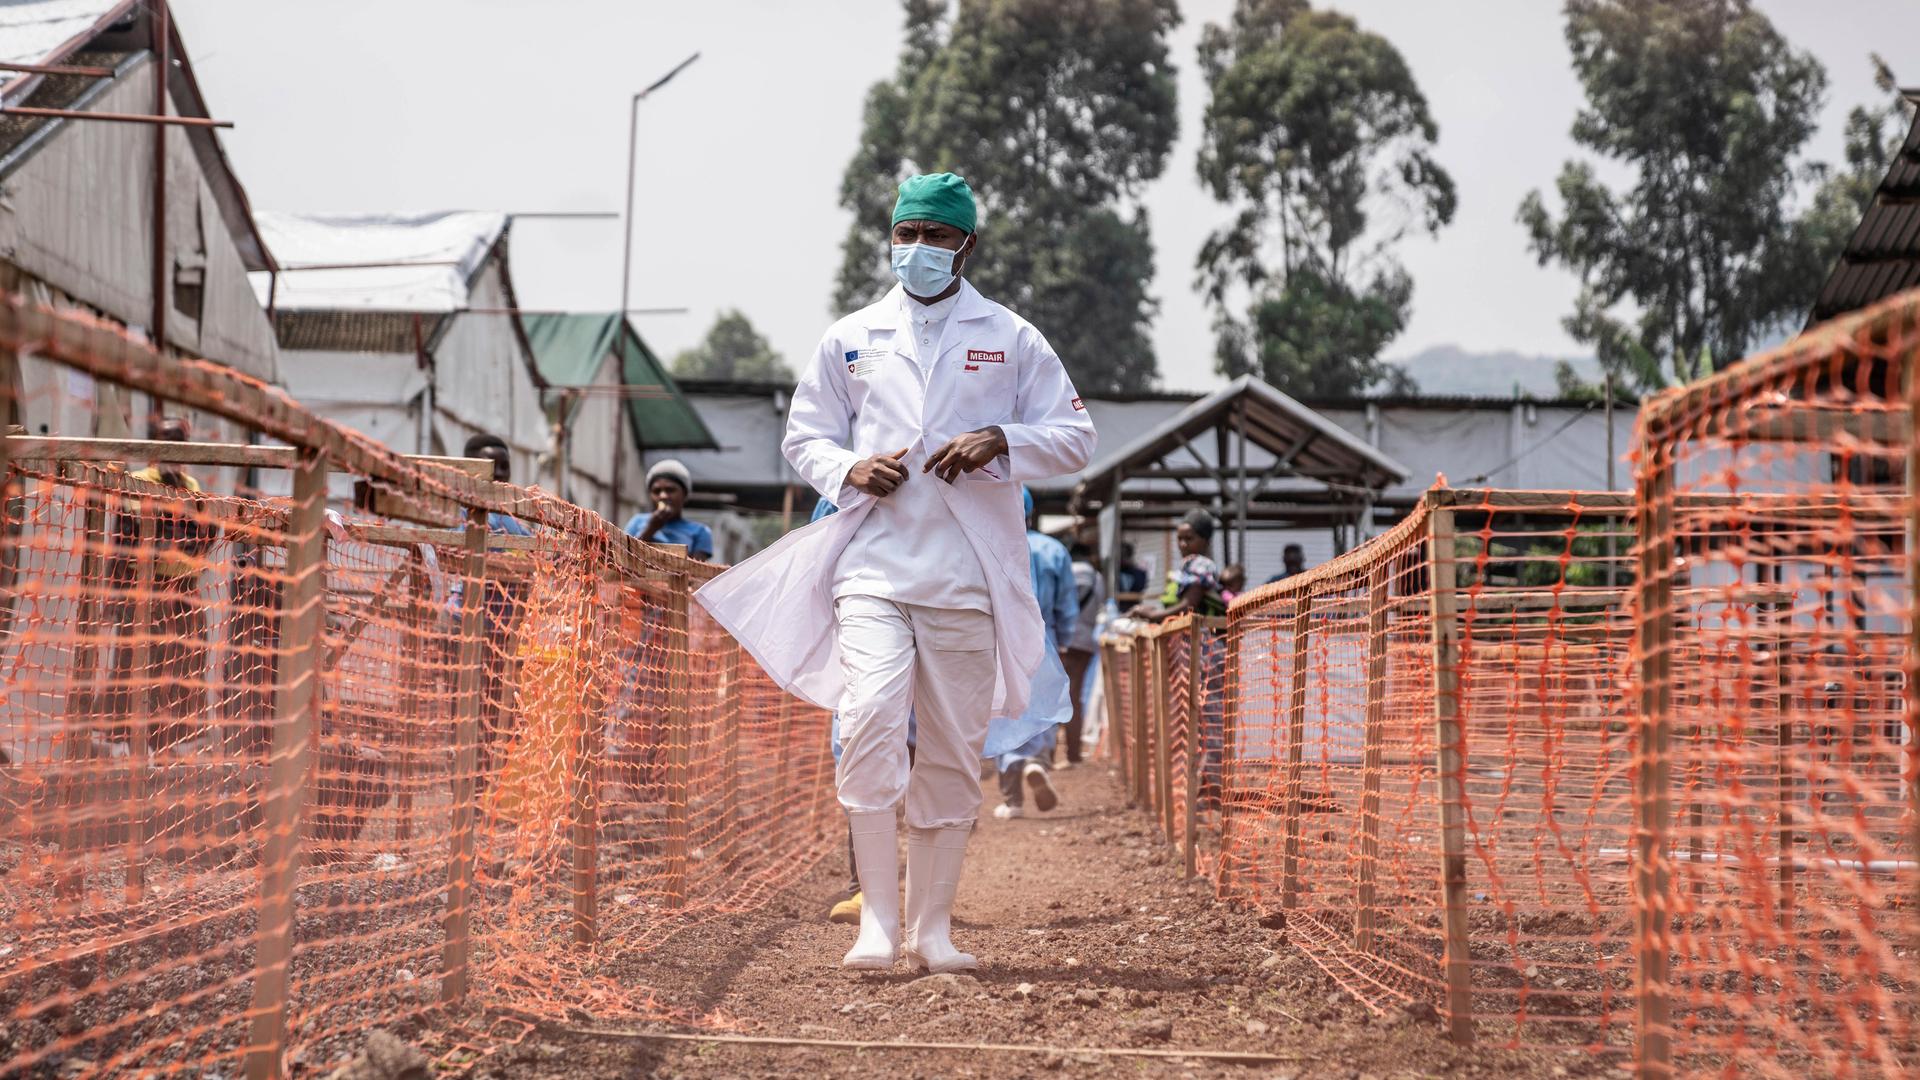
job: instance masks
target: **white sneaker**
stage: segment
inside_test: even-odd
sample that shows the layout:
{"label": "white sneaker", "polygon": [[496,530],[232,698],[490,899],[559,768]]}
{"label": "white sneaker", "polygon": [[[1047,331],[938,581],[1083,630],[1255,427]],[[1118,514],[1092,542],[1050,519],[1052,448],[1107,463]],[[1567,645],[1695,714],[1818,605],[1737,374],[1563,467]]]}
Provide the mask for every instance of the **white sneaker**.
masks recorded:
{"label": "white sneaker", "polygon": [[993,810],[993,815],[996,819],[1005,820],[1025,817],[1022,807],[1006,804],[1001,804]]}
{"label": "white sneaker", "polygon": [[1047,769],[1038,762],[1028,761],[1023,770],[1023,780],[1031,791],[1036,808],[1041,812],[1051,811],[1058,803],[1058,797],[1051,784]]}

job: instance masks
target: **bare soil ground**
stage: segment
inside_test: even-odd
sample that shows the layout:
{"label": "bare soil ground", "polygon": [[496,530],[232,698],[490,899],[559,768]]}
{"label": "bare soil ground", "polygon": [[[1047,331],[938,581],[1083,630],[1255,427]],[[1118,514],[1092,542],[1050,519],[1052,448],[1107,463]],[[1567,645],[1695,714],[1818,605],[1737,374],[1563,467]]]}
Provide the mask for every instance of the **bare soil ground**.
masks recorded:
{"label": "bare soil ground", "polygon": [[[956,907],[956,943],[982,958],[977,977],[850,973],[837,966],[853,932],[824,918],[846,881],[842,857],[830,857],[804,881],[752,915],[690,928],[622,973],[655,988],[664,1002],[753,1036],[892,1042],[1009,1043],[1050,1048],[1028,1054],[969,1050],[857,1049],[664,1041],[583,1035],[574,1028],[543,1027],[479,1064],[478,1075],[508,1077],[988,1077],[1166,1077],[1215,1076],[1341,1078],[1581,1076],[1612,1072],[1586,1053],[1457,1049],[1442,1038],[1436,1019],[1411,1012],[1376,1017],[1340,991],[1277,930],[1215,901],[1205,880],[1188,881],[1144,814],[1127,810],[1119,784],[1103,762],[1056,774],[1063,804],[1052,813],[1003,823],[983,812]],[[1282,1059],[1244,1066],[1195,1057],[1148,1058],[1101,1056],[1088,1048],[1251,1051]]]}

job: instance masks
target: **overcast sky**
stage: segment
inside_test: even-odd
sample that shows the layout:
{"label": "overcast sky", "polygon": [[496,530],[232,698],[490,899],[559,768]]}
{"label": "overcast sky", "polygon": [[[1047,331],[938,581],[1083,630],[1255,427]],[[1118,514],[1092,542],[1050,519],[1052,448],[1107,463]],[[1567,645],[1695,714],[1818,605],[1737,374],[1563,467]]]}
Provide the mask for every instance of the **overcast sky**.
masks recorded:
{"label": "overcast sky", "polygon": [[[619,210],[624,197],[628,96],[696,50],[703,58],[641,106],[632,305],[688,308],[685,314],[635,317],[654,348],[667,355],[696,341],[720,308],[739,307],[792,359],[809,352],[831,317],[827,304],[847,219],[836,203],[839,175],[856,144],[863,94],[896,64],[901,18],[896,0],[714,0],[677,4],[596,0],[174,0],[175,15],[214,115],[237,123],[224,142],[255,207],[288,210]],[[1549,0],[1350,0],[1334,5],[1392,40],[1408,58],[1440,125],[1439,157],[1459,184],[1459,215],[1438,240],[1409,240],[1402,253],[1416,284],[1412,322],[1388,353],[1399,357],[1439,343],[1563,356],[1581,352],[1559,327],[1574,290],[1566,273],[1535,265],[1513,216],[1528,189],[1549,186],[1573,146],[1566,132],[1580,100],[1563,41],[1560,5]],[[1194,52],[1201,25],[1226,19],[1233,0],[1189,0],[1171,46],[1180,74],[1181,133],[1162,178],[1147,193],[1158,257],[1156,341],[1163,387],[1193,390],[1215,385],[1208,312],[1192,288],[1194,253],[1224,215],[1194,180],[1193,155],[1204,96]],[[1832,87],[1814,157],[1837,160],[1845,110],[1873,96],[1867,51],[1881,49],[1907,84],[1920,83],[1920,4],[1909,0],[1761,0],[1778,28],[1827,64]],[[513,229],[514,272],[522,306],[610,310],[619,295],[621,253],[618,221],[523,221]]]}

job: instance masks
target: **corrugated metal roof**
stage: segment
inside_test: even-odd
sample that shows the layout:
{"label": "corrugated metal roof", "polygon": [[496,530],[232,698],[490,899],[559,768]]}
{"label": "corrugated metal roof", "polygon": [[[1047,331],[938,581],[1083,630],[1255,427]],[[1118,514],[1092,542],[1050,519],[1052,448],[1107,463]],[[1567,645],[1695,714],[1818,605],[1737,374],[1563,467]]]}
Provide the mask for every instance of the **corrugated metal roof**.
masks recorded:
{"label": "corrugated metal roof", "polygon": [[1901,150],[1894,158],[1873,199],[1820,292],[1808,323],[1822,322],[1873,303],[1920,284],[1920,112],[1916,115]]}
{"label": "corrugated metal roof", "polygon": [[320,351],[406,354],[415,352],[435,337],[443,317],[398,312],[326,311],[278,311],[273,320],[277,338],[282,349]]}
{"label": "corrugated metal roof", "polygon": [[1103,494],[1105,485],[1121,471],[1134,476],[1222,424],[1241,422],[1248,441],[1265,452],[1261,460],[1248,462],[1257,471],[1284,457],[1284,474],[1324,483],[1375,489],[1406,480],[1411,474],[1407,468],[1303,404],[1253,376],[1241,376],[1226,387],[1194,403],[1127,443],[1122,451],[1082,476],[1081,489]]}
{"label": "corrugated metal roof", "polygon": [[[422,213],[298,213],[263,211],[255,215],[268,248],[281,268],[274,305],[279,310],[371,310],[445,313],[467,306],[470,282],[507,227],[508,215],[499,212],[449,211]],[[273,286],[269,273],[252,274],[255,290],[264,305]]]}
{"label": "corrugated metal roof", "polygon": [[[623,385],[627,387],[660,387],[665,396],[628,398],[627,409],[637,445],[649,449],[718,449],[718,444],[700,416],[654,354],[627,323]],[[616,313],[542,313],[521,316],[539,373],[550,387],[591,386],[619,345],[620,316]]]}

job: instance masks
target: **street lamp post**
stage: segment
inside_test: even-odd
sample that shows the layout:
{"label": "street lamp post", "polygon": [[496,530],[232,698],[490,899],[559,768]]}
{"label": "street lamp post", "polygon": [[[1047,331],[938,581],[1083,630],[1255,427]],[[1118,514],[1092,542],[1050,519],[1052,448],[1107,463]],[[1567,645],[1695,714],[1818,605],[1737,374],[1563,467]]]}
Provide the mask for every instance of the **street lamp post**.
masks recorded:
{"label": "street lamp post", "polygon": [[[641,101],[666,84],[701,56],[697,50],[647,87],[633,94],[630,101],[628,169],[625,216],[623,220],[623,259],[620,301],[616,312],[618,341],[619,381],[625,382],[629,331],[626,322],[630,293],[632,242],[632,224],[637,154],[637,129],[638,107]],[[614,453],[609,506],[609,518],[619,527],[619,501],[621,489],[621,429],[628,416],[625,401],[616,401],[613,411],[613,441]],[[644,466],[644,446],[637,443],[640,437],[636,432],[637,451]]]}

